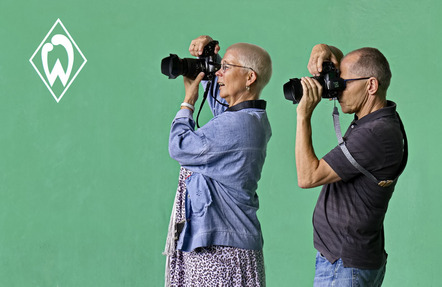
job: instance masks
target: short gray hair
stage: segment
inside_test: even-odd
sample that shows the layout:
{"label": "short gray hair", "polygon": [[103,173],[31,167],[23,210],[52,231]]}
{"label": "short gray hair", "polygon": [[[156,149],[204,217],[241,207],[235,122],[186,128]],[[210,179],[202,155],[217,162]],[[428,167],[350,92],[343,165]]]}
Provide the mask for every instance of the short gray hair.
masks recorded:
{"label": "short gray hair", "polygon": [[259,46],[247,43],[236,43],[227,48],[227,50],[234,50],[238,51],[238,60],[241,65],[252,68],[257,75],[256,85],[259,93],[260,93],[270,80],[272,73],[272,62],[270,56],[267,51],[260,47]]}
{"label": "short gray hair", "polygon": [[359,56],[358,60],[352,65],[353,72],[362,77],[374,77],[378,79],[379,85],[379,90],[385,94],[389,86],[392,75],[389,64],[386,58],[379,50],[375,48],[365,47],[351,52],[346,55],[355,54]]}

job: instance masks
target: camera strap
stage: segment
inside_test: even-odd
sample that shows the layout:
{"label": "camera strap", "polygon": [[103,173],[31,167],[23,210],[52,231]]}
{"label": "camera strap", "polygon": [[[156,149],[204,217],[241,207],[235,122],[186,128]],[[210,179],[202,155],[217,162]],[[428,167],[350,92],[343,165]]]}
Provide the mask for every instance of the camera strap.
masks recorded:
{"label": "camera strap", "polygon": [[[203,106],[207,98],[209,92],[212,87],[213,80],[211,79],[209,80],[208,81],[206,87],[201,104],[197,115],[196,122],[198,128],[200,128],[199,123],[199,116]],[[224,106],[228,107],[228,105],[219,101],[214,95],[216,94],[215,91],[212,91],[211,95],[217,103],[218,103]],[[217,85],[213,85],[213,88],[217,88]]]}
{"label": "camera strap", "polygon": [[402,173],[405,168],[408,158],[408,144],[406,135],[403,124],[400,118],[398,113],[396,113],[400,124],[400,128],[403,135],[404,143],[404,151],[403,156],[398,175],[392,180],[384,180],[380,181],[372,174],[360,165],[354,158],[349,151],[342,136],[339,119],[339,115],[338,108],[334,105],[333,114],[333,119],[335,132],[338,140],[338,144],[344,154],[351,164],[356,168],[362,173],[369,178],[378,185],[382,187],[387,187],[396,182],[399,177]]}
{"label": "camera strap", "polygon": [[196,122],[198,128],[200,128],[199,121],[199,116],[203,106],[205,102],[209,91],[212,84],[212,80],[209,80],[207,84],[206,89],[204,93],[202,101],[197,115]]}

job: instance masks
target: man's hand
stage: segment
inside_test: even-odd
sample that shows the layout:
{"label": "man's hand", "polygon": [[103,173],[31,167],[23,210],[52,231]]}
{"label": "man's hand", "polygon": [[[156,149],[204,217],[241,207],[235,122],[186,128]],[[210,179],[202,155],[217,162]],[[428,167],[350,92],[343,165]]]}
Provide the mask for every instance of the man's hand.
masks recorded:
{"label": "man's hand", "polygon": [[301,117],[309,120],[315,108],[320,101],[322,96],[322,91],[323,89],[320,83],[315,79],[308,77],[301,78],[301,82],[303,89],[303,95],[298,105],[297,110],[298,117]]}
{"label": "man's hand", "polygon": [[[213,41],[213,40],[210,36],[204,35],[203,35],[191,41],[191,43],[189,47],[189,50],[190,54],[196,57],[199,57],[203,52],[204,47],[209,43]],[[219,54],[218,53],[220,49],[219,45],[217,44],[215,48],[215,54]]]}
{"label": "man's hand", "polygon": [[199,85],[205,74],[201,71],[196,78],[197,79],[193,80],[187,77],[182,77],[184,78],[185,94],[184,102],[188,103],[194,106],[198,98],[198,95]]}
{"label": "man's hand", "polygon": [[340,61],[342,60],[343,56],[342,52],[338,48],[324,44],[318,44],[313,47],[308,64],[308,69],[310,73],[314,76],[319,76],[320,72],[322,72],[322,63],[325,61],[330,61],[334,64],[336,68],[339,68]]}

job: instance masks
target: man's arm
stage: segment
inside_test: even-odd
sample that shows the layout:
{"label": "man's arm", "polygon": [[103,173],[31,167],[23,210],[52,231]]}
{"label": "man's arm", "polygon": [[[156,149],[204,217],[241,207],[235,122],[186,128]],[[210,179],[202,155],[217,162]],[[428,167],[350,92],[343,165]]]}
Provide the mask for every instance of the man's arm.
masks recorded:
{"label": "man's arm", "polygon": [[297,126],[295,152],[298,181],[298,185],[302,188],[310,188],[341,180],[334,170],[322,159],[318,160],[313,148],[312,139],[311,116],[316,106],[321,99],[322,91],[322,86],[314,79],[308,77],[302,78],[301,83],[303,87],[303,96],[297,108]]}
{"label": "man's arm", "polygon": [[298,116],[297,119],[296,148],[295,147],[296,162],[298,181],[298,186],[302,188],[311,188],[329,183],[335,182],[341,180],[334,170],[322,159],[318,160],[313,148],[312,141],[311,125],[310,120]]}

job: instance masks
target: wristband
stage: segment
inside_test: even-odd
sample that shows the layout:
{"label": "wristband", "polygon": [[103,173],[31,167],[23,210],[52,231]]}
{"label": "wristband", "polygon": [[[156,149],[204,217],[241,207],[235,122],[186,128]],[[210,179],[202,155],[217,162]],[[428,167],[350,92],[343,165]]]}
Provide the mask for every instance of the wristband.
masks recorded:
{"label": "wristband", "polygon": [[181,102],[181,107],[186,107],[192,110],[192,113],[195,109],[194,106],[188,103],[184,102],[182,104]]}

